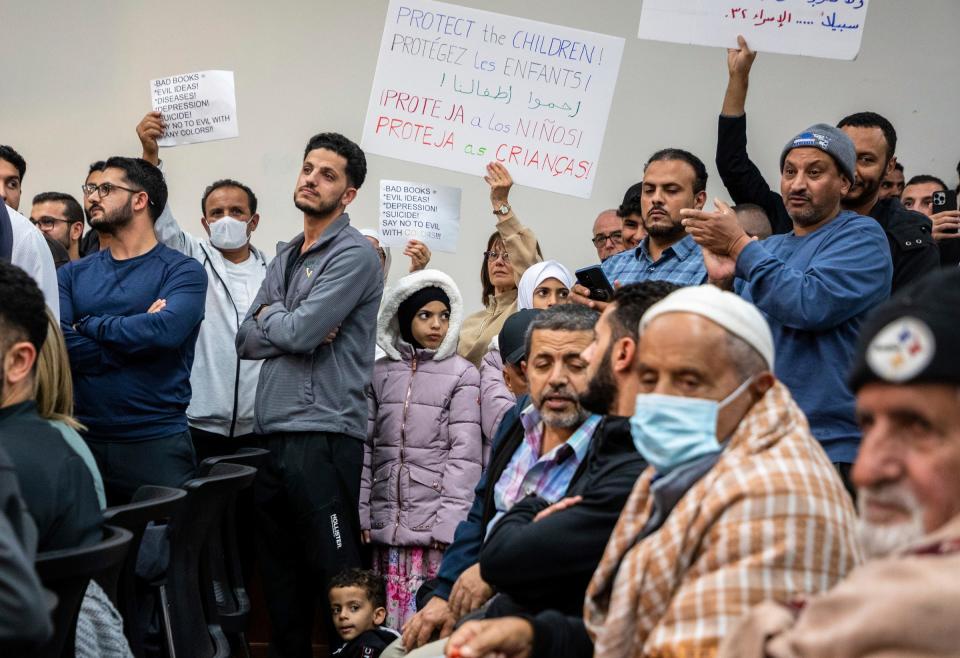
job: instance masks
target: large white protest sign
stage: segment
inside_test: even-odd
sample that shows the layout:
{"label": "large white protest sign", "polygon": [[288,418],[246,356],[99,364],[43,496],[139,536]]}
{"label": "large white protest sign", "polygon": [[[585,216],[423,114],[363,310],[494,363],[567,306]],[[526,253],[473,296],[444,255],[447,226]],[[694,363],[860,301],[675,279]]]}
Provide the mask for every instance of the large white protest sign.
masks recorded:
{"label": "large white protest sign", "polygon": [[582,197],[590,197],[622,54],[624,39],[475,9],[424,0],[390,0],[361,145],[368,152],[481,176],[487,163],[495,159],[505,164],[517,183]]}
{"label": "large white protest sign", "polygon": [[379,229],[382,246],[403,246],[411,239],[418,239],[435,251],[455,252],[458,238],[461,196],[461,188],[391,180],[380,180],[380,220]]}
{"label": "large white protest sign", "polygon": [[712,0],[643,0],[638,36],[644,39],[732,48],[737,48],[737,35],[743,35],[752,50],[850,60],[855,59],[859,51],[866,17],[868,0],[738,0],[723,3]]}
{"label": "large white protest sign", "polygon": [[212,70],[172,76],[151,81],[150,85],[153,109],[162,113],[166,124],[166,131],[157,144],[162,147],[204,142],[237,137],[239,133],[236,109],[236,102],[233,72]]}

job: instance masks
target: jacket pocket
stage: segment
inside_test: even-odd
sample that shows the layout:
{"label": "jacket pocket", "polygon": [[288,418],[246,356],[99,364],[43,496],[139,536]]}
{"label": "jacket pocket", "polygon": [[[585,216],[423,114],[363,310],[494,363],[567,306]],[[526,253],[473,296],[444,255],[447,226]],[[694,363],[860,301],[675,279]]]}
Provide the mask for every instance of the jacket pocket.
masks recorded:
{"label": "jacket pocket", "polygon": [[407,485],[405,493],[401,506],[406,521],[405,525],[412,530],[429,530],[435,524],[442,488],[442,474],[415,464],[408,464],[406,473]]}
{"label": "jacket pocket", "polygon": [[371,487],[370,507],[371,529],[382,529],[396,521],[397,505],[397,499],[396,470],[398,466],[395,462],[386,462],[378,467],[374,472]]}

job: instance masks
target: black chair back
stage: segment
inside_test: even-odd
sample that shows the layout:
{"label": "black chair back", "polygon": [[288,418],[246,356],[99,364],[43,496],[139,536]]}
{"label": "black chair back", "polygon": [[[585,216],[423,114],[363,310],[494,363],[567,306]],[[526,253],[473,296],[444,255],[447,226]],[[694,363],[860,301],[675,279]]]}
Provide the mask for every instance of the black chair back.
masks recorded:
{"label": "black chair back", "polygon": [[206,547],[212,533],[218,532],[224,514],[239,491],[251,485],[256,474],[255,468],[239,464],[219,463],[210,468],[208,475],[188,481],[183,487],[187,492],[185,503],[172,521],[170,531],[170,560],[165,580],[161,586],[161,604],[170,655],[194,658],[208,658],[230,655],[229,645],[219,626],[217,605],[213,593],[213,584],[209,569],[209,556]]}
{"label": "black chair back", "polygon": [[[212,532],[209,541],[210,568],[221,628],[226,633],[234,656],[248,657],[250,653],[245,633],[248,627],[251,606],[245,585],[247,575],[253,571],[253,493],[252,487],[238,493],[225,512],[219,531]],[[219,463],[234,463],[259,468],[270,454],[266,449],[245,447],[232,454],[210,457],[201,462],[199,470],[202,475]]]}
{"label": "black chair back", "polygon": [[57,606],[53,614],[54,634],[51,639],[37,655],[41,658],[72,658],[75,654],[75,641],[77,621],[87,587],[91,579],[119,571],[132,541],[132,533],[125,529],[108,525],[104,529],[104,537],[99,543],[84,547],[44,552],[38,555],[35,564],[37,572],[43,585],[57,596]]}
{"label": "black chair back", "polygon": [[138,488],[129,504],[107,508],[104,512],[105,522],[129,530],[133,536],[124,564],[113,583],[98,578],[98,582],[114,603],[124,620],[124,631],[133,654],[137,658],[145,656],[141,604],[144,599],[146,588],[139,584],[136,574],[137,558],[145,530],[149,523],[165,523],[174,517],[187,496],[187,492],[181,489],[149,485],[145,485]]}
{"label": "black chair back", "polygon": [[208,457],[201,462],[199,466],[198,473],[202,477],[208,474],[214,465],[221,463],[225,463],[240,464],[257,468],[261,466],[266,457],[270,454],[268,450],[260,448],[245,447],[238,450],[235,453]]}

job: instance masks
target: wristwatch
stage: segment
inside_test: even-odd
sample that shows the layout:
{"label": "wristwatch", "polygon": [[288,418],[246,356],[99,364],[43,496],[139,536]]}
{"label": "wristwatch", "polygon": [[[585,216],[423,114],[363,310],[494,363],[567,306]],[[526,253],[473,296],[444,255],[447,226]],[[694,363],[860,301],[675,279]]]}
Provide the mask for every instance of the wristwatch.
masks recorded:
{"label": "wristwatch", "polygon": [[511,212],[511,208],[509,204],[503,203],[499,207],[494,209],[493,213],[498,215],[505,216]]}

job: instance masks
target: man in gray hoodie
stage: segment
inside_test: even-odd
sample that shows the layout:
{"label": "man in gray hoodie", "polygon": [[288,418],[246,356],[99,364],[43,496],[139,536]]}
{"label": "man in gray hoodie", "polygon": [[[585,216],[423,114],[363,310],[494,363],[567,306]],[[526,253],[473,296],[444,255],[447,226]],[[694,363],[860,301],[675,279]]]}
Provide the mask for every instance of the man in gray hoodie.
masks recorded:
{"label": "man in gray hoodie", "polygon": [[[359,566],[359,495],[367,412],[365,391],[372,374],[377,313],[384,286],[378,257],[364,236],[351,225],[345,209],[354,199],[366,175],[365,155],[355,143],[336,133],[321,133],[309,139],[294,194],[294,204],[303,213],[304,231],[280,248],[268,267],[266,277],[239,330],[236,343],[241,359],[263,359],[255,402],[255,430],[271,453],[260,473],[255,489],[258,525],[258,547],[272,629],[271,655],[279,657],[311,657],[311,636],[315,602],[331,577],[343,569]],[[329,612],[323,616],[328,626],[327,637],[336,638]]]}

